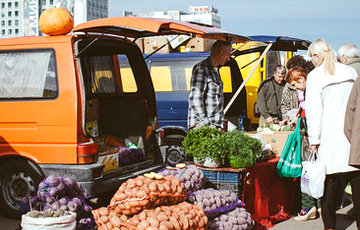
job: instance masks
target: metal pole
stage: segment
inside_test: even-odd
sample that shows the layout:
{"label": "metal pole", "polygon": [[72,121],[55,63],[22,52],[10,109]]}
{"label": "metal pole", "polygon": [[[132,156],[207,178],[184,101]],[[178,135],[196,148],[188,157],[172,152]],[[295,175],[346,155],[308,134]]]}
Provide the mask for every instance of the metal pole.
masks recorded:
{"label": "metal pole", "polygon": [[252,75],[257,67],[263,59],[265,55],[269,50],[273,44],[274,43],[269,43],[268,45],[258,60],[255,65],[246,78],[239,87],[236,92],[232,97],[228,104],[226,106],[224,110],[224,115],[227,112],[234,101],[239,94],[246,83]]}

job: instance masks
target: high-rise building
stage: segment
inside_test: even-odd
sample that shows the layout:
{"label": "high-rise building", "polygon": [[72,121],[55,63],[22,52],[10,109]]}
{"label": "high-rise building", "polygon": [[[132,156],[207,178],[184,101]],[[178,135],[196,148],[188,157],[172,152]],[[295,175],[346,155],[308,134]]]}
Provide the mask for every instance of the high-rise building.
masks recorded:
{"label": "high-rise building", "polygon": [[[163,18],[176,20],[190,22],[194,22],[212,26],[220,28],[221,26],[221,22],[220,18],[217,14],[217,10],[211,6],[189,6],[189,12],[185,12],[177,10],[167,11],[161,11],[144,13],[140,13],[136,15],[137,16],[146,17]],[[132,12],[130,12],[126,11],[125,13],[124,11],[124,16],[130,15],[131,16],[135,16]]]}
{"label": "high-rise building", "polygon": [[18,0],[17,1],[13,0],[7,0],[9,1],[1,0],[0,7],[0,23],[1,27],[0,32],[0,37],[7,37],[20,36],[24,32],[22,24],[24,23],[23,19],[20,15],[24,15],[24,7],[20,7],[23,5],[22,1]]}
{"label": "high-rise building", "polygon": [[40,15],[43,10],[53,7],[63,7],[68,9],[73,15],[75,25],[87,21],[99,18],[108,17],[108,0],[0,0],[0,38],[14,37],[19,36],[26,36],[41,35],[38,24],[38,20]]}

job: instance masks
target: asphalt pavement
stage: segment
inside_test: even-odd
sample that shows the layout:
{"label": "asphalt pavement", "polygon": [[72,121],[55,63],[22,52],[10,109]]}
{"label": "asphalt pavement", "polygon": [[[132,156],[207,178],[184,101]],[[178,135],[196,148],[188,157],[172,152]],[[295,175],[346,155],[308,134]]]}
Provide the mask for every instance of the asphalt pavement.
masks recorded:
{"label": "asphalt pavement", "polygon": [[[270,229],[273,230],[304,230],[302,229],[311,230],[320,230],[324,229],[323,223],[321,218],[319,218],[312,220],[299,222],[294,220],[294,217],[286,221],[281,222],[275,225],[276,226]],[[346,213],[352,208],[352,204],[347,206],[337,211],[336,220],[336,230],[358,230],[356,226],[356,222],[350,219]]]}

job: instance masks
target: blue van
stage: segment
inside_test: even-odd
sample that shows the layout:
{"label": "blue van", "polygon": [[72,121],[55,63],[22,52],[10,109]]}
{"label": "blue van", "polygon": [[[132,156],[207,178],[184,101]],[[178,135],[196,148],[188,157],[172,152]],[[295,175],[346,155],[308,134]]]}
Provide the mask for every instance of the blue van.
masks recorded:
{"label": "blue van", "polygon": [[[191,52],[187,53],[177,53],[155,54],[146,59],[153,83],[156,95],[157,107],[159,123],[160,145],[166,147],[167,164],[175,164],[184,160],[184,155],[180,147],[182,142],[186,135],[187,128],[188,108],[188,99],[190,87],[190,82],[193,66],[199,62],[207,58],[211,52]],[[233,94],[241,84],[243,80],[239,66],[235,60],[231,59],[227,64],[220,69],[220,74],[224,83],[224,95],[225,105],[229,102]],[[237,126],[240,116],[246,116],[246,91],[244,90],[236,100],[233,105],[227,113],[225,118]]]}
{"label": "blue van", "polygon": [[[229,103],[240,86],[244,84],[244,86],[236,98],[226,112],[225,118],[240,128],[247,130],[256,130],[258,121],[260,115],[256,108],[256,100],[257,90],[262,81],[272,75],[273,68],[277,65],[282,63],[280,51],[285,52],[284,62],[291,57],[292,53],[301,50],[306,50],[311,42],[305,40],[280,36],[251,36],[252,41],[245,43],[238,43],[233,45],[234,50],[231,60],[219,70],[224,86],[223,90],[224,92],[225,106]],[[180,147],[182,142],[186,135],[187,129],[188,99],[190,87],[190,82],[193,66],[209,56],[211,52],[187,52],[183,53],[165,53],[161,54],[145,55],[145,60],[148,66],[150,72],[156,95],[157,108],[159,123],[159,143],[165,153],[167,163],[173,165],[184,160],[185,156]]]}

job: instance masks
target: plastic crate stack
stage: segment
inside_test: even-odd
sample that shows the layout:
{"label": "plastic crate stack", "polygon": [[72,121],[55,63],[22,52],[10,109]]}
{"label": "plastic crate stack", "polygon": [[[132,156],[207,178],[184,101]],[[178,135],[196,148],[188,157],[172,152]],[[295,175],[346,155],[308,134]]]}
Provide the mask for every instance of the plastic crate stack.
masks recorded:
{"label": "plastic crate stack", "polygon": [[206,179],[206,182],[205,187],[218,189],[219,190],[229,190],[233,192],[238,196],[240,200],[244,201],[244,187],[245,175],[245,171],[234,172],[222,171],[217,171],[201,169]]}

